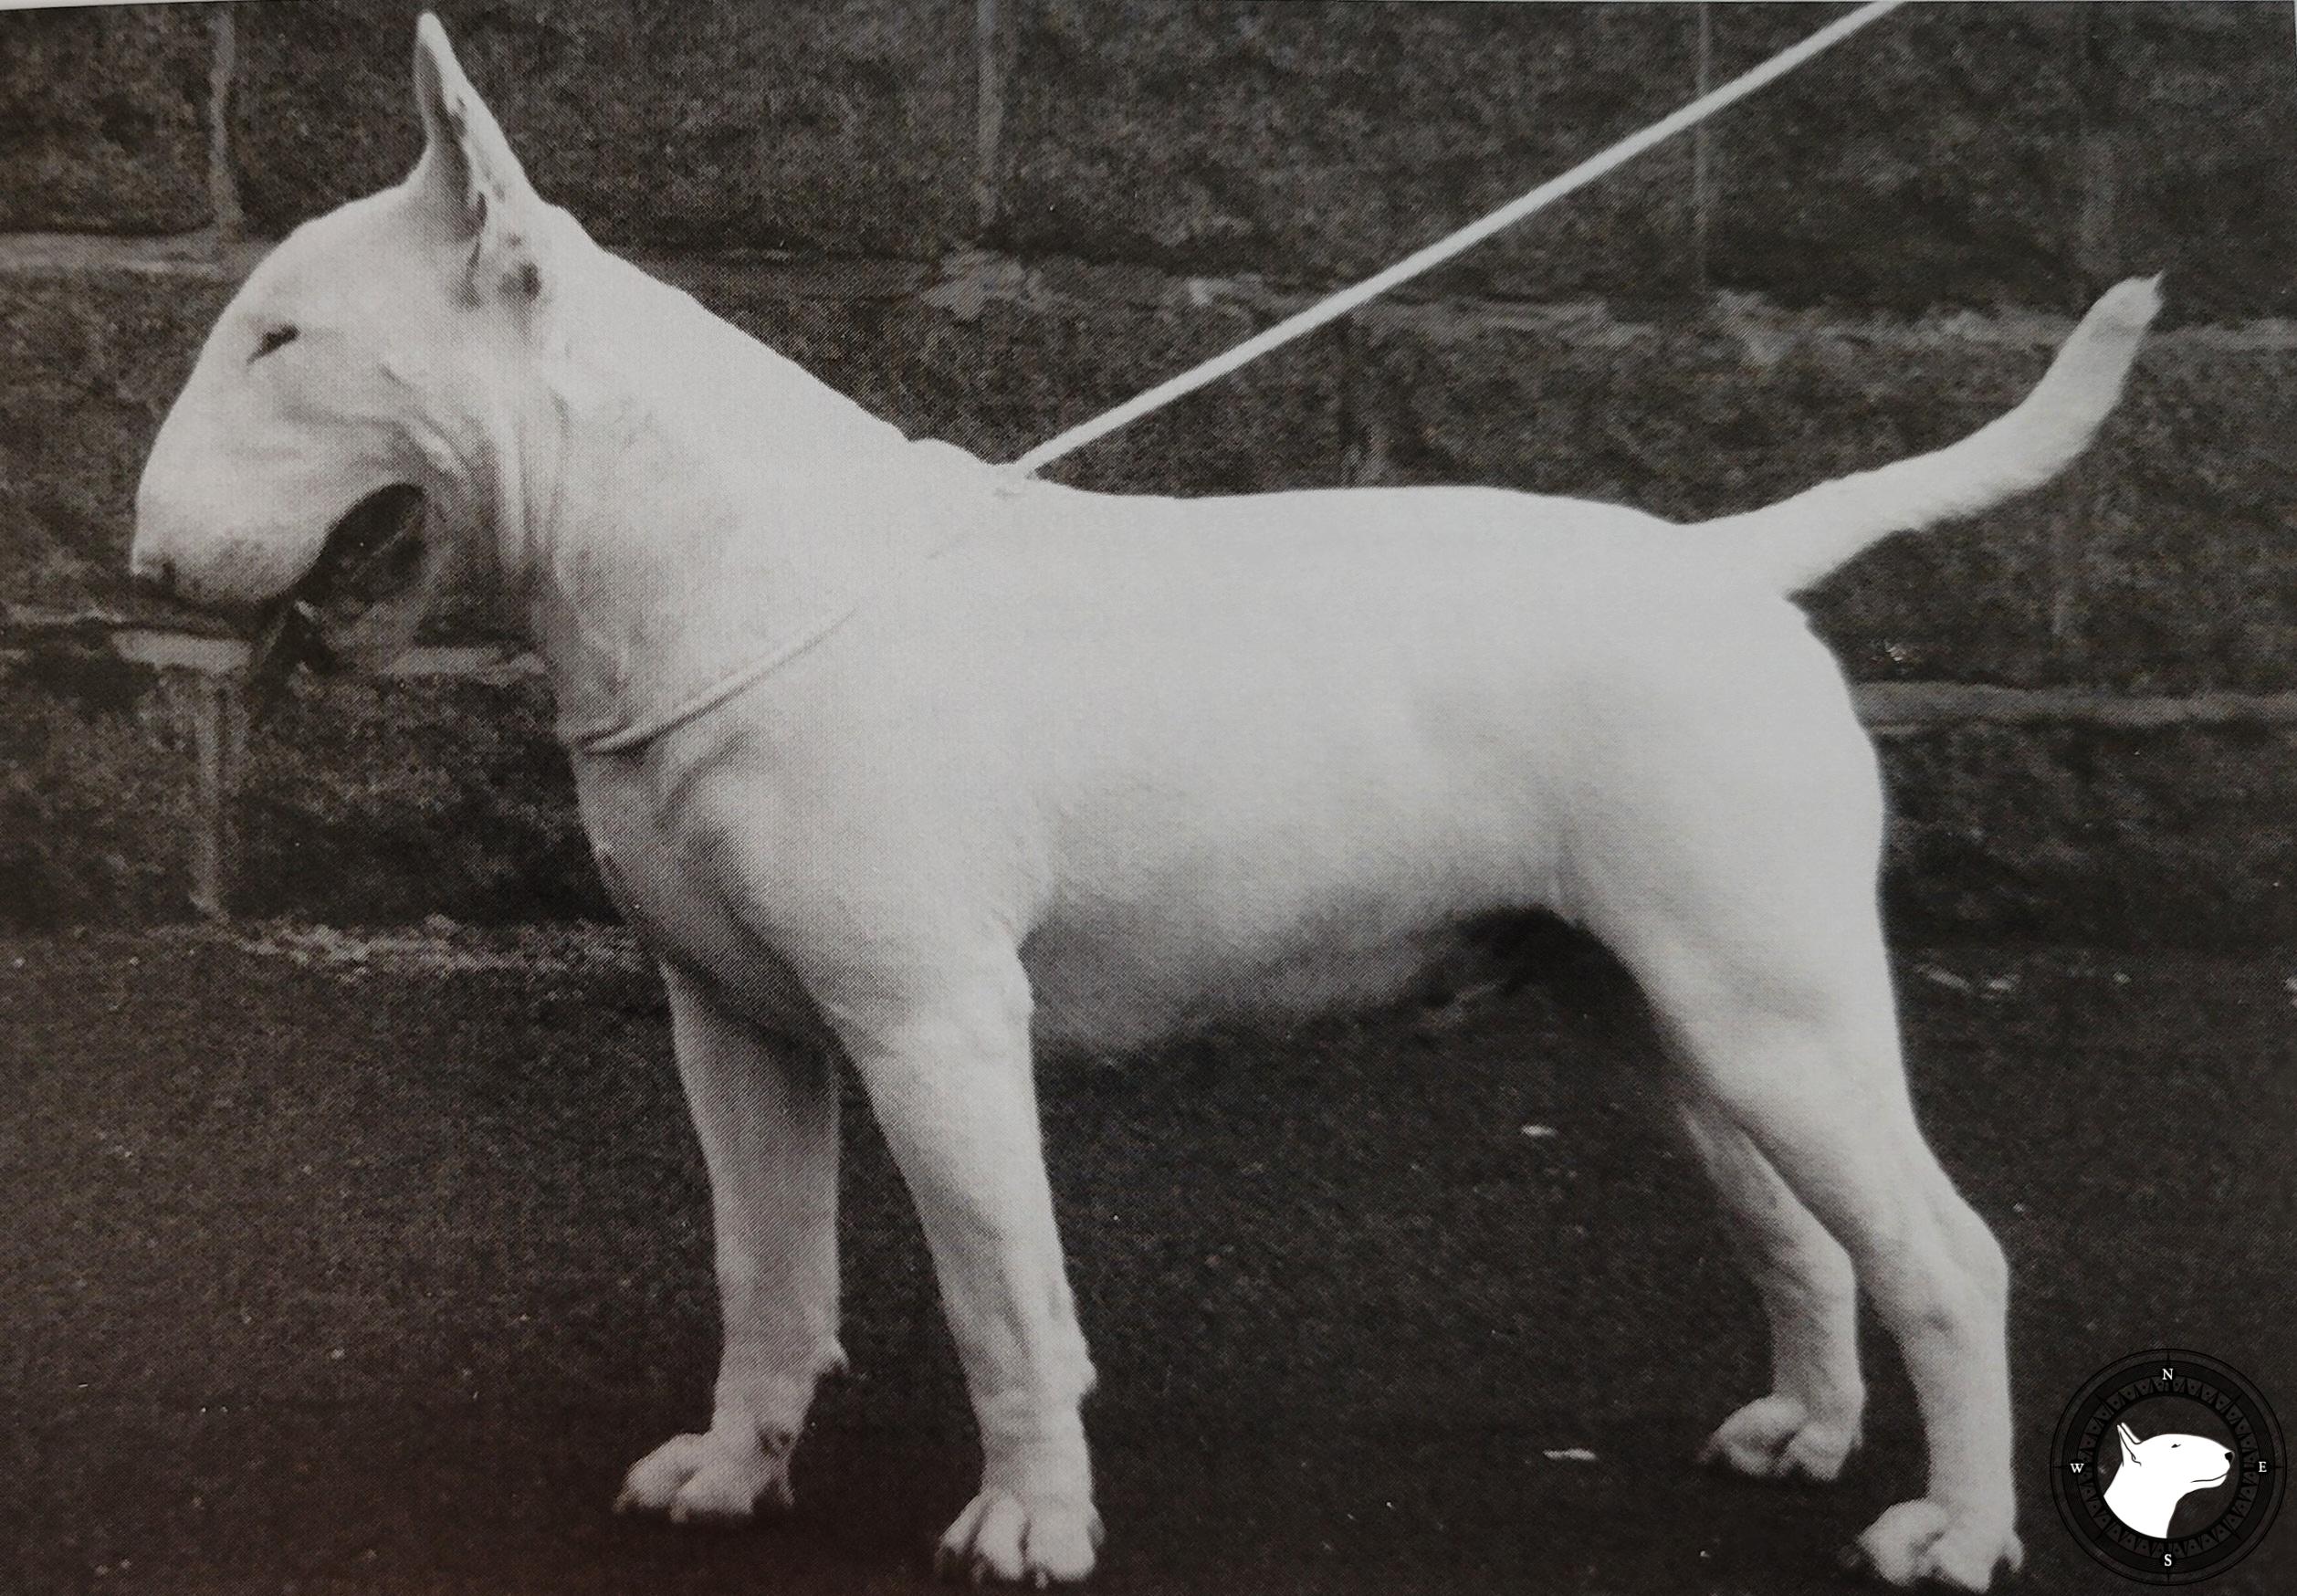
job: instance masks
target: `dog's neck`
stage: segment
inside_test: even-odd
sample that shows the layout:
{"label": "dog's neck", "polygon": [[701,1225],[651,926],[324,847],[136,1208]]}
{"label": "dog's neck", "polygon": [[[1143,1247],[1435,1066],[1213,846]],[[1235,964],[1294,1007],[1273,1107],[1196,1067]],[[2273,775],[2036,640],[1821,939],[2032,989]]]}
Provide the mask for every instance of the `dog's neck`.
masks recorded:
{"label": "dog's neck", "polygon": [[2149,1486],[2140,1465],[2126,1457],[2103,1494],[2107,1507],[2124,1524],[2142,1534],[2160,1538],[2167,1537],[2168,1525],[2185,1491],[2174,1485],[2165,1490]]}
{"label": "dog's neck", "polygon": [[961,536],[992,493],[991,467],[950,445],[914,442],[674,289],[593,246],[576,227],[551,316],[562,337],[496,459],[492,512],[501,575],[554,684],[561,738],[577,748],[628,739],[730,676],[832,625],[886,577]]}

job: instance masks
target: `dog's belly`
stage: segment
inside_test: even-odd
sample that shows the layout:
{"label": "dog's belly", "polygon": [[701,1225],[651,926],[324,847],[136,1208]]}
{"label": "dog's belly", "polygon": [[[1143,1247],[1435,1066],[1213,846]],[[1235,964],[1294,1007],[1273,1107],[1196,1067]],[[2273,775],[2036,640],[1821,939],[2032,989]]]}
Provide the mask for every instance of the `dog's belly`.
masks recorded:
{"label": "dog's belly", "polygon": [[1240,1022],[1281,1023],[1325,1013],[1375,1008],[1418,992],[1434,995],[1467,983],[1463,971],[1479,962],[1484,951],[1472,922],[1400,933],[1382,942],[1354,936],[1339,941],[1307,936],[1247,950],[1184,933],[1199,928],[1137,928],[1131,936],[1080,928],[1052,928],[1032,939],[1023,952],[1034,1000],[1033,1034],[1041,1054],[1122,1054],[1214,1025]]}
{"label": "dog's belly", "polygon": [[1242,831],[1213,858],[1194,850],[1164,854],[1135,830],[1123,868],[1090,874],[1056,897],[1021,950],[1035,1004],[1034,1029],[1041,1048],[1056,1052],[1122,1053],[1208,1026],[1251,1021],[1283,1023],[1322,1013],[1373,1008],[1409,995],[1431,998],[1487,980],[1495,923],[1525,910],[1562,908],[1554,833],[1516,810],[1516,824],[1429,828],[1411,848],[1374,814],[1349,828],[1272,825],[1264,835]]}

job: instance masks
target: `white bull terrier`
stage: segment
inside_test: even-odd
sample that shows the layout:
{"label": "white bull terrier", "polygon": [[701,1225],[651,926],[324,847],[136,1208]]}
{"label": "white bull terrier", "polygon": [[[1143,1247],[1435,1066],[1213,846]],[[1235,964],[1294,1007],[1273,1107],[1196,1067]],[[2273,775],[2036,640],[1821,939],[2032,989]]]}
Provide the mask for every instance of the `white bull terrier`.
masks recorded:
{"label": "white bull terrier", "polygon": [[2141,1441],[2124,1422],[2115,1426],[2122,1451],[2120,1465],[2103,1495],[2107,1507],[2124,1525],[2143,1535],[2166,1539],[2176,1507],[2186,1495],[2223,1484],[2230,1474],[2231,1449],[2204,1436],[2166,1433]]}
{"label": "white bull terrier", "polygon": [[725,1341],[709,1429],[674,1438],[630,1469],[622,1504],[683,1520],[737,1520],[780,1498],[818,1374],[838,1363],[834,1057],[856,1071],[920,1212],[981,1433],[983,1482],[940,1543],[945,1564],[1002,1580],[1078,1580],[1101,1538],[1079,1404],[1093,1381],[1050,1204],[1031,1073],[1037,1052],[1120,1048],[1251,1011],[1291,1015],[1394,998],[1479,915],[1544,907],[1601,937],[1640,981],[1673,1060],[1673,1097],[1742,1235],[1773,1331],[1774,1390],[1722,1423],[1710,1454],[1754,1475],[1833,1477],[1862,1421],[1853,1283],[1870,1291],[1912,1370],[1928,1436],[1929,1487],[1863,1532],[1861,1552],[1886,1580],[1979,1589],[2017,1561],[2001,1253],[1925,1147],[1906,1093],[1875,887],[1883,818],[1875,760],[1840,671],[1788,599],[1885,534],[1976,511],[2048,479],[2083,449],[2115,399],[2158,297],[2143,280],[2103,296],[2023,404],[1956,446],[1691,528],[1618,506],[1481,488],[1366,488],[1199,499],[1106,496],[1012,477],[947,444],[912,441],[593,240],[534,192],[434,19],[422,21],[414,70],[427,146],[408,181],[300,227],[254,272],[220,319],[154,445],[139,499],[133,569],[193,604],[271,624],[266,652],[387,663],[442,591],[477,581],[506,600],[547,667],[597,858],[667,982],[677,1058],[709,1172]]}

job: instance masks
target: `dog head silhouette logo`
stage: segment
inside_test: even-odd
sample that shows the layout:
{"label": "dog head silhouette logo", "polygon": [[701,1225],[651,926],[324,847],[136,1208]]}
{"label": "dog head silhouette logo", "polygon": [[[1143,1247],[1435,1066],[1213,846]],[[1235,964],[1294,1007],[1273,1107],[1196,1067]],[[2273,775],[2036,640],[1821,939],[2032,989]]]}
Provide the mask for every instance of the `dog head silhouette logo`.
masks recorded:
{"label": "dog head silhouette logo", "polygon": [[2222,1573],[2262,1539],[2280,1504],[2287,1456],[2279,1425],[2259,1390],[2220,1360],[2187,1351],[2156,1351],[2126,1358],[2088,1381],[2064,1413],[2051,1453],[2052,1491],[2067,1528],[2094,1559],[2128,1578],[2162,1586],[2191,1583]]}
{"label": "dog head silhouette logo", "polygon": [[2125,1422],[2115,1425],[2121,1450],[2120,1465],[2104,1490],[2104,1503],[2115,1517],[2142,1535],[2166,1538],[2176,1506],[2188,1494],[2223,1485],[2230,1475],[2232,1449],[2203,1435],[2166,1433],[2142,1441]]}

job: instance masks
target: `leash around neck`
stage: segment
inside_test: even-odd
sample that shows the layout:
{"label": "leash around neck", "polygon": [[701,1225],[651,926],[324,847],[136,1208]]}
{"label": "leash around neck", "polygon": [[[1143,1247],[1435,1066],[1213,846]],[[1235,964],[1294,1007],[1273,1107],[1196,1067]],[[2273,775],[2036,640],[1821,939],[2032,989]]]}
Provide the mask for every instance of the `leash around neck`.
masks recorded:
{"label": "leash around neck", "polygon": [[602,755],[629,753],[714,709],[830,637],[916,566],[937,560],[969,541],[983,523],[979,509],[952,535],[904,561],[876,580],[863,583],[852,596],[782,643],[749,658],[666,709],[624,725],[564,737],[567,747],[578,753]]}

